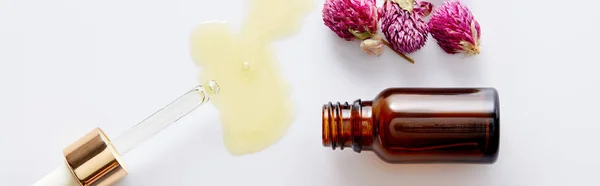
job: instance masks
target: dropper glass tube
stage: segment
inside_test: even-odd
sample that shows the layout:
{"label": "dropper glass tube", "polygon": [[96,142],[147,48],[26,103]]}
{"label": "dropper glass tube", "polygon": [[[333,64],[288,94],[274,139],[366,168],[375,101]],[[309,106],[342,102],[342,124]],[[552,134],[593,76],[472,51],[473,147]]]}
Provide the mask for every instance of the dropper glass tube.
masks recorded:
{"label": "dropper glass tube", "polygon": [[217,83],[211,80],[207,84],[194,87],[194,88],[164,107],[112,140],[112,144],[121,155],[123,155],[138,146],[158,133],[165,128],[174,123],[198,107],[208,102],[211,96],[219,92],[219,87]]}

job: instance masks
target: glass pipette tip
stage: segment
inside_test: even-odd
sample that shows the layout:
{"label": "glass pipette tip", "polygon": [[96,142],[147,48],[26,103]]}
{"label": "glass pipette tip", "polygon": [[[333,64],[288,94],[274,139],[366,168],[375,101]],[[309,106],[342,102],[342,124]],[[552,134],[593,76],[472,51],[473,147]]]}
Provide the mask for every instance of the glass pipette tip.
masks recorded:
{"label": "glass pipette tip", "polygon": [[122,156],[154,136],[167,127],[176,122],[183,117],[200,106],[206,103],[210,100],[210,97],[218,93],[220,89],[218,85],[215,81],[211,80],[204,85],[197,86],[148,117],[123,133],[112,140],[113,145]]}

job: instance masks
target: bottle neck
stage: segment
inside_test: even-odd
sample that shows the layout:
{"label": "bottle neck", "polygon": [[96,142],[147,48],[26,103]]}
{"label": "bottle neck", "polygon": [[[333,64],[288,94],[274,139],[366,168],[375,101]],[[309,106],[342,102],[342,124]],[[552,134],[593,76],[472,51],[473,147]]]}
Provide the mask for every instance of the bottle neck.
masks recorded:
{"label": "bottle neck", "polygon": [[370,149],[373,143],[374,137],[374,131],[372,113],[372,101],[366,101],[356,100],[350,106],[347,102],[334,104],[330,102],[324,105],[322,111],[322,142],[325,147],[332,147],[334,150],[339,147],[342,151],[346,147],[350,147],[357,152]]}

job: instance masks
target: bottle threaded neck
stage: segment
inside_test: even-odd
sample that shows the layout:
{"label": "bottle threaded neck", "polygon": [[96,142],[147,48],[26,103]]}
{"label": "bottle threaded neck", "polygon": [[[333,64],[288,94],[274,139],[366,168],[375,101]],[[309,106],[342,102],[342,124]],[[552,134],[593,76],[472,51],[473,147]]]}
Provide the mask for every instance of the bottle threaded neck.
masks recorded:
{"label": "bottle threaded neck", "polygon": [[373,132],[371,117],[371,106],[363,107],[362,101],[358,100],[351,105],[347,102],[341,103],[340,102],[334,103],[330,102],[327,104],[323,105],[322,112],[322,140],[323,146],[332,148],[333,149],[339,148],[342,150],[347,147],[352,147],[355,152],[360,152],[365,142],[369,143],[372,142]]}
{"label": "bottle threaded neck", "polygon": [[351,147],[351,132],[347,130],[351,128],[350,119],[350,106],[346,101],[342,104],[338,102],[334,104],[330,102],[323,106],[322,115],[322,135],[323,145],[327,147],[331,147],[334,149],[339,148],[343,150],[344,147]]}

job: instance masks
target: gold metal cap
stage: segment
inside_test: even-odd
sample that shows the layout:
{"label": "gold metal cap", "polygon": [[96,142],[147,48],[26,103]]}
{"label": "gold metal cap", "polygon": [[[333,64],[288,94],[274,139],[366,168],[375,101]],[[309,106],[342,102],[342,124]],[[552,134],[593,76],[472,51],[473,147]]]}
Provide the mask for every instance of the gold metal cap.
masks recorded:
{"label": "gold metal cap", "polygon": [[128,174],[122,162],[120,155],[112,145],[109,139],[100,128],[96,128],[63,150],[66,162],[72,173],[82,186],[103,185],[112,185],[124,177]]}

